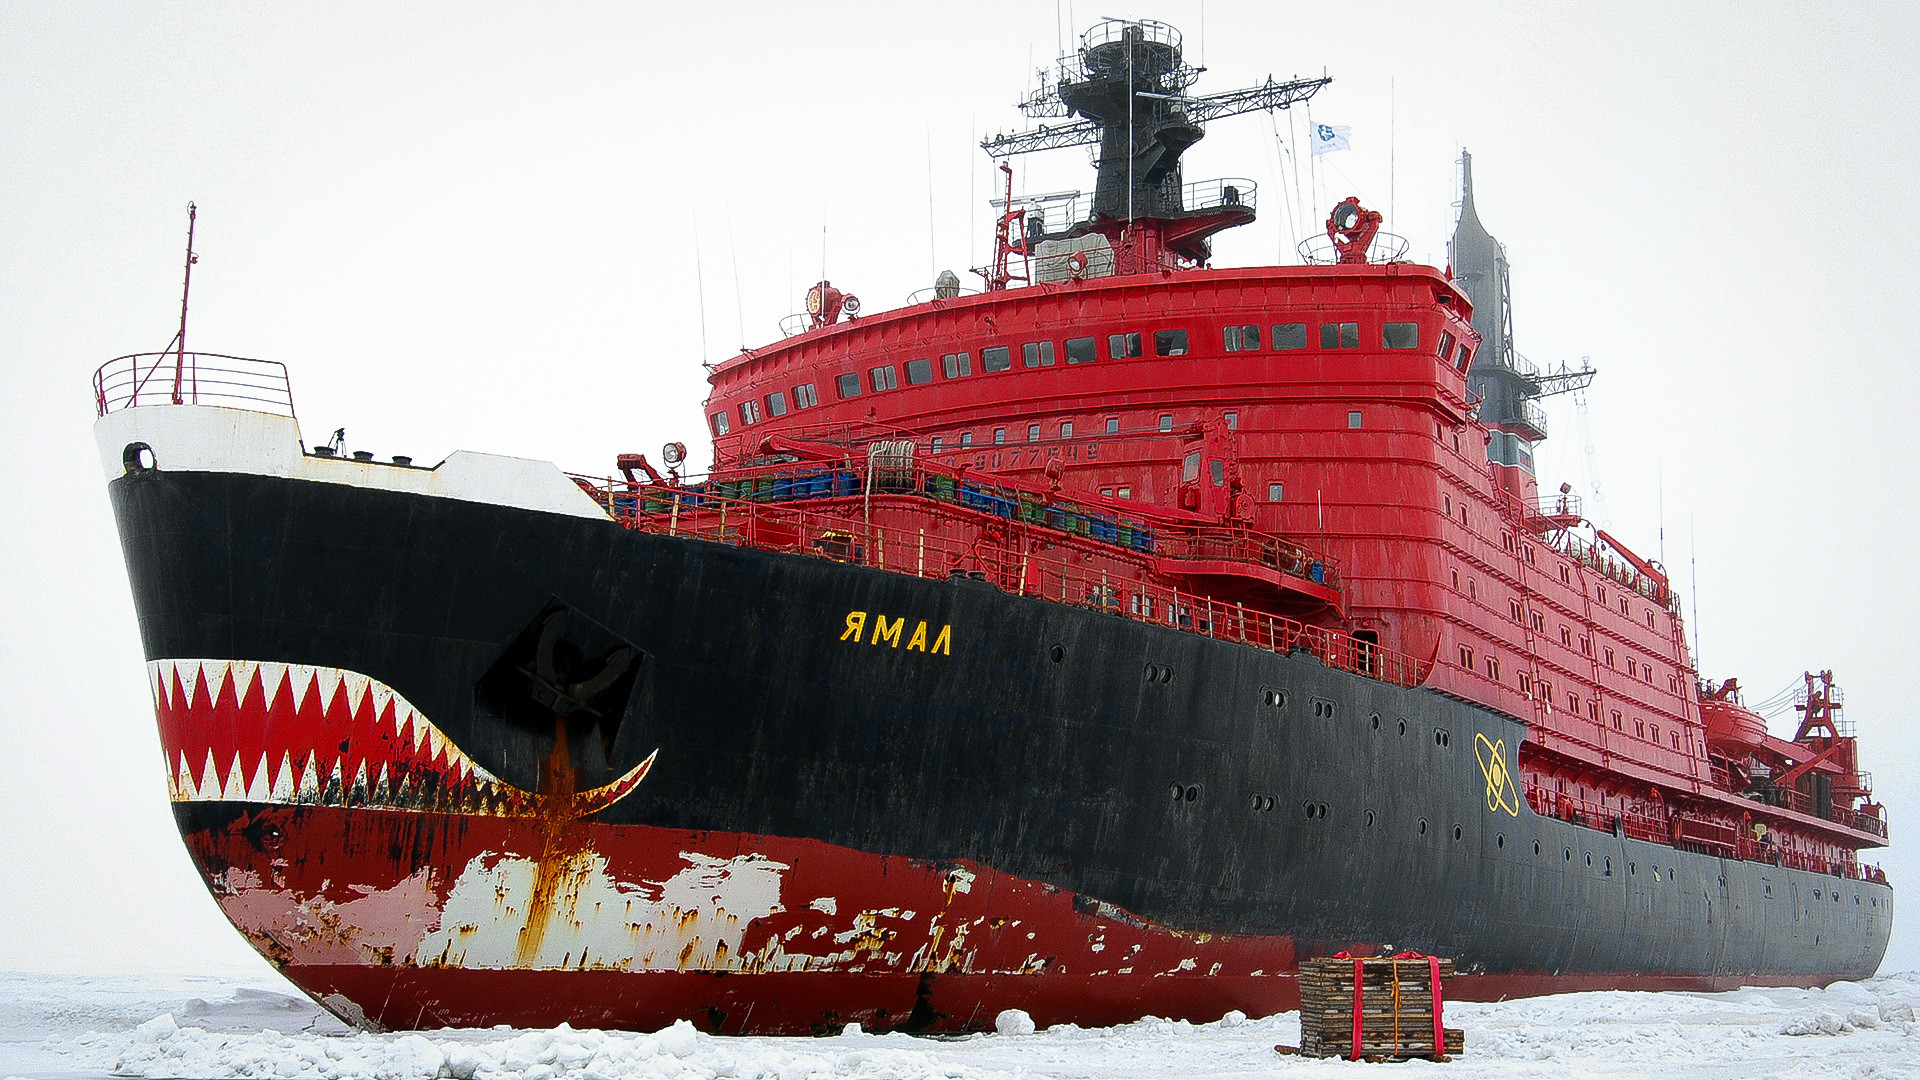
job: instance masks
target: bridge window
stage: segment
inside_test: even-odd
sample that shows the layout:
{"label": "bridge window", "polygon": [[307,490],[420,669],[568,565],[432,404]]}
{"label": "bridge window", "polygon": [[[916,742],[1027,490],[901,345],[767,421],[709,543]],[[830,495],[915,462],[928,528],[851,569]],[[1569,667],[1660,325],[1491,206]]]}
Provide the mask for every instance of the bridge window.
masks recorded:
{"label": "bridge window", "polygon": [[1238,412],[1226,412],[1224,415],[1225,424],[1228,430],[1237,430],[1238,424]]}
{"label": "bridge window", "polygon": [[749,424],[757,423],[760,418],[760,406],[758,400],[747,400],[740,404],[740,413],[744,424]]}
{"label": "bridge window", "polygon": [[1457,370],[1464,372],[1468,370],[1470,366],[1471,351],[1466,343],[1461,343],[1458,348],[1456,363]]}
{"label": "bridge window", "polygon": [[1278,481],[1268,483],[1267,494],[1267,501],[1277,503],[1282,501],[1284,488],[1283,483]]}
{"label": "bridge window", "polygon": [[1011,366],[1010,351],[1008,347],[991,347],[983,349],[981,354],[983,371],[988,372],[1000,372],[1009,370]]}
{"label": "bridge window", "polygon": [[1110,357],[1116,359],[1142,357],[1142,336],[1139,332],[1110,334],[1108,340]]}
{"label": "bridge window", "polygon": [[1131,490],[1130,486],[1122,486],[1117,489],[1117,497],[1123,499],[1132,499]]}
{"label": "bridge window", "polygon": [[1474,666],[1474,654],[1472,648],[1466,645],[1459,645],[1459,651],[1460,665],[1467,670],[1472,670]]}
{"label": "bridge window", "polygon": [[1110,435],[1118,434],[1119,430],[1119,419],[1116,417],[1108,417],[1105,422],[1105,434]]}
{"label": "bridge window", "polygon": [[1307,326],[1304,322],[1303,323],[1277,324],[1272,327],[1272,349],[1277,350],[1299,350],[1307,348]]}
{"label": "bridge window", "polygon": [[1182,482],[1191,482],[1197,479],[1199,472],[1201,454],[1198,450],[1187,454],[1183,462]]}
{"label": "bridge window", "polygon": [[817,405],[817,396],[814,384],[808,383],[794,387],[794,400],[797,408],[809,408]]}
{"label": "bridge window", "polygon": [[1362,427],[1363,423],[1363,415],[1361,411],[1351,411],[1347,413],[1348,429],[1358,429]]}
{"label": "bridge window", "polygon": [[1037,423],[1029,424],[1028,437],[1028,442],[1039,442],[1041,431],[1041,425]]}
{"label": "bridge window", "polygon": [[728,412],[723,411],[713,414],[711,418],[715,435],[727,435],[730,429]]}
{"label": "bridge window", "polygon": [[1436,354],[1444,361],[1450,357],[1455,340],[1453,335],[1448,331],[1442,330]]}
{"label": "bridge window", "polygon": [[1560,639],[1563,647],[1571,648],[1573,644],[1571,629],[1563,624],[1560,628]]}
{"label": "bridge window", "polygon": [[1023,344],[1023,362],[1025,367],[1030,368],[1055,365],[1054,342],[1050,341],[1030,342]]}
{"label": "bridge window", "polygon": [[1261,347],[1260,329],[1257,325],[1225,326],[1223,333],[1225,351],[1231,352],[1240,351],[1258,351]]}
{"label": "bridge window", "polygon": [[931,382],[933,377],[930,359],[922,358],[909,361],[906,366],[907,382],[911,385],[921,385]]}
{"label": "bridge window", "polygon": [[1623,720],[1622,713],[1618,710],[1613,710],[1611,714],[1612,727],[1616,731],[1623,731]]}
{"label": "bridge window", "polygon": [[1069,364],[1077,364],[1091,362],[1097,359],[1096,339],[1092,337],[1069,338],[1065,342],[1066,359]]}
{"label": "bridge window", "polygon": [[964,432],[961,436],[961,440],[960,444],[962,448],[970,448],[973,444],[973,434],[970,432]]}
{"label": "bridge window", "polygon": [[1074,425],[1072,421],[1063,421],[1060,426],[1060,434],[1059,436],[1062,440],[1071,439],[1074,431]]}
{"label": "bridge window", "polygon": [[993,444],[997,446],[1005,444],[1006,429],[1003,427],[995,427],[993,434]]}
{"label": "bridge window", "polygon": [[770,416],[777,417],[786,415],[788,411],[787,399],[784,392],[774,391],[766,397],[767,412]]}
{"label": "bridge window", "polygon": [[1161,414],[1158,423],[1158,430],[1162,432],[1170,432],[1172,429],[1172,421],[1173,419],[1171,414]]}
{"label": "bridge window", "polygon": [[971,362],[970,353],[965,352],[942,355],[943,374],[945,378],[952,379],[970,376],[971,372]]}
{"label": "bridge window", "polygon": [[1188,333],[1185,329],[1160,330],[1154,333],[1154,352],[1156,356],[1179,356],[1188,354]]}
{"label": "bridge window", "polygon": [[1320,324],[1320,347],[1325,350],[1340,349],[1357,349],[1359,345],[1358,322],[1344,322],[1332,324]]}
{"label": "bridge window", "polygon": [[861,392],[860,381],[856,373],[841,374],[837,379],[837,386],[839,397],[844,400],[859,396]]}
{"label": "bridge window", "polygon": [[873,390],[879,392],[897,388],[897,376],[896,369],[891,365],[884,365],[870,369],[870,379]]}
{"label": "bridge window", "polygon": [[943,441],[941,436],[936,435],[931,438],[930,449],[930,453],[935,455],[939,454],[942,450]]}
{"label": "bridge window", "polygon": [[1383,325],[1383,346],[1387,349],[1414,349],[1418,347],[1418,337],[1419,325],[1415,322],[1388,322]]}

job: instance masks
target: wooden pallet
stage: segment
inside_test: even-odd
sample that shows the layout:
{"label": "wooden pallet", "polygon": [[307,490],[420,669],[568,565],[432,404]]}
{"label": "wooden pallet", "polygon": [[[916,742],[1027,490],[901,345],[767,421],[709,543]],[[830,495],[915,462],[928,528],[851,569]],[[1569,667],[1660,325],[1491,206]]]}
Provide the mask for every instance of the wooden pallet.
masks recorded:
{"label": "wooden pallet", "polygon": [[[1367,1060],[1396,1061],[1418,1057],[1445,1061],[1464,1050],[1462,1030],[1442,1028],[1442,1046],[1434,1046],[1435,1009],[1443,1006],[1445,980],[1454,974],[1454,963],[1443,958],[1438,965],[1442,985],[1438,994],[1432,984],[1432,967],[1427,958],[1399,959],[1383,957],[1360,959],[1360,1057]],[[1276,1048],[1315,1057],[1353,1057],[1355,1003],[1355,959],[1329,958],[1306,961],[1300,965],[1301,1046]]]}

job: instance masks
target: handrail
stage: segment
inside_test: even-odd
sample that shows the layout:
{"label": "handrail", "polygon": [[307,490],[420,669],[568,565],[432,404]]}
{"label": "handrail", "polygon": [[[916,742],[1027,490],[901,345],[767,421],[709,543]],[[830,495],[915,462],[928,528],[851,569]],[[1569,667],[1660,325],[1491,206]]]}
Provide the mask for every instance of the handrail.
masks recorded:
{"label": "handrail", "polygon": [[[1756,839],[1723,822],[1668,812],[1664,817],[1642,814],[1583,799],[1528,781],[1524,797],[1535,814],[1610,833],[1617,827],[1628,838],[1751,861],[1774,862],[1777,857],[1780,865],[1826,873],[1842,872],[1845,876],[1857,878],[1862,875],[1857,861],[1833,860]],[[1879,824],[1879,829],[1865,828],[1842,819],[1836,807],[1834,821],[1885,839],[1885,824],[1871,817],[1865,820]],[[1848,813],[1848,817],[1859,818],[1866,816]]]}
{"label": "handrail", "polygon": [[[1224,560],[1259,565],[1340,592],[1343,587],[1339,561],[1280,536],[1247,528],[1200,525],[1168,518],[1146,507],[1124,511],[1091,496],[1064,500],[1051,490],[1002,476],[988,480],[968,470],[916,458],[909,464],[880,468],[876,491],[912,493],[943,502],[956,502],[977,510],[1175,561]],[[864,493],[865,475],[848,461],[816,458],[810,461],[786,461],[731,468],[724,473],[682,478],[677,488],[697,495],[712,492],[723,497],[737,490],[757,503]],[[576,480],[597,485],[609,482],[622,489],[628,484],[576,476]],[[843,478],[828,489],[827,472]]]}
{"label": "handrail", "polygon": [[289,378],[283,363],[211,353],[166,351],[119,356],[96,369],[94,381],[97,414],[102,417],[120,409],[161,404],[220,404],[289,416],[295,416]]}
{"label": "handrail", "polygon": [[[973,527],[964,539],[933,528],[890,525],[889,519],[926,520],[928,492],[878,477],[869,493],[852,470],[823,467],[794,470],[789,485],[806,484],[809,495],[781,494],[750,479],[679,487],[575,476],[574,480],[618,522],[633,530],[820,557],[934,580],[962,574],[988,581],[1007,592],[1085,608],[1281,653],[1308,653],[1326,665],[1409,688],[1423,684],[1431,665],[1341,632],[1144,581],[1116,579],[1114,572],[994,541],[1030,535],[1069,550],[1091,548],[1091,543],[1059,542],[1058,529],[979,498],[970,504],[956,489],[952,503],[941,500],[939,521]],[[1132,534],[1130,527],[1118,527],[1100,550],[1112,560],[1150,573],[1153,547]]]}

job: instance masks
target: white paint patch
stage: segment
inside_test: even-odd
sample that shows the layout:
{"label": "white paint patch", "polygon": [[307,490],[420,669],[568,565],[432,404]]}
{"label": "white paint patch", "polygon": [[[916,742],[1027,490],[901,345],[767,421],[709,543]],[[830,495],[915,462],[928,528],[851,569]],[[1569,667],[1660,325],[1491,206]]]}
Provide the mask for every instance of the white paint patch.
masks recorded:
{"label": "white paint patch", "polygon": [[837,915],[837,899],[833,897],[819,897],[810,902],[809,907],[814,910],[830,915]]}
{"label": "white paint patch", "polygon": [[297,421],[291,417],[234,408],[187,405],[157,405],[123,409],[99,419],[94,427],[104,475],[109,483],[124,474],[124,447],[140,441],[152,448],[155,466],[160,470],[239,473],[396,491],[582,517],[606,518],[605,512],[551,462],[458,450],[432,469],[409,468],[380,462],[307,456]]}
{"label": "white paint patch", "polygon": [[612,878],[600,853],[587,849],[552,861],[544,891],[551,899],[537,933],[539,945],[528,962],[520,960],[522,941],[527,939],[539,868],[534,860],[485,853],[469,861],[447,899],[439,926],[425,937],[414,955],[416,964],[473,968],[582,968],[628,970],[741,970],[740,943],[749,924],[782,909],[779,899],[782,876],[788,866],[751,853],[726,860],[695,852],[680,853],[688,867],[661,882],[623,883]]}

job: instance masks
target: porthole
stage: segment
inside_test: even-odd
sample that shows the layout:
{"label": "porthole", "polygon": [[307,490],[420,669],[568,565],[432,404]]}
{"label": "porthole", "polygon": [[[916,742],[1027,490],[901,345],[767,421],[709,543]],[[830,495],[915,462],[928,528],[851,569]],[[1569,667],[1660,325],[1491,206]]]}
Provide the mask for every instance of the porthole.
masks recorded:
{"label": "porthole", "polygon": [[1812,894],[1814,900],[1819,901],[1822,897],[1821,890],[1815,889]]}
{"label": "porthole", "polygon": [[1059,644],[1054,644],[1049,649],[1049,657],[1053,663],[1058,664],[1064,661],[1066,653],[1063,645]]}
{"label": "porthole", "polygon": [[1381,717],[1376,713],[1370,715],[1370,725],[1372,730],[1379,731],[1381,724]]}
{"label": "porthole", "polygon": [[1422,836],[1426,835],[1428,831],[1428,822],[1423,818],[1418,821],[1418,833]]}
{"label": "porthole", "polygon": [[1287,701],[1287,696],[1284,690],[1268,688],[1264,690],[1264,702],[1268,707],[1284,708]]}
{"label": "porthole", "polygon": [[1407,725],[1405,718],[1398,720],[1398,733],[1402,736],[1406,735]]}
{"label": "porthole", "polygon": [[1496,848],[1504,848],[1504,834],[1496,834]]}
{"label": "porthole", "polygon": [[1571,849],[1566,847],[1563,851],[1563,857],[1565,862],[1571,862]]}
{"label": "porthole", "polygon": [[1200,789],[1198,785],[1187,785],[1184,791],[1184,801],[1191,803],[1198,800],[1200,793]]}
{"label": "porthole", "polygon": [[1269,794],[1255,793],[1251,796],[1251,811],[1258,813],[1264,813],[1274,811],[1277,801],[1275,796]]}
{"label": "porthole", "polygon": [[1447,730],[1435,728],[1434,733],[1434,741],[1437,746],[1444,748],[1450,746],[1450,734]]}
{"label": "porthole", "polygon": [[1370,828],[1375,824],[1376,814],[1374,810],[1369,809],[1365,811],[1364,817],[1365,825]]}
{"label": "porthole", "polygon": [[1312,702],[1313,706],[1313,713],[1316,718],[1332,719],[1335,714],[1335,704],[1328,700],[1320,698],[1314,698]]}
{"label": "porthole", "polygon": [[137,473],[152,470],[155,466],[155,458],[151,447],[143,442],[134,442],[126,445],[123,451],[123,471],[127,473]]}
{"label": "porthole", "polygon": [[1771,898],[1772,893],[1772,889],[1770,884],[1763,885],[1763,896]]}
{"label": "porthole", "polygon": [[1159,680],[1162,684],[1170,683],[1173,677],[1174,673],[1173,669],[1169,666],[1164,666],[1160,669]]}
{"label": "porthole", "polygon": [[1584,860],[1586,865],[1590,867],[1593,865],[1592,853],[1589,851],[1584,853]]}
{"label": "porthole", "polygon": [[1538,857],[1541,853],[1541,845],[1537,840],[1533,842],[1533,854]]}
{"label": "porthole", "polygon": [[1456,824],[1453,828],[1453,839],[1457,842],[1463,840],[1463,829],[1461,825]]}
{"label": "porthole", "polygon": [[1611,876],[1612,870],[1610,857],[1605,857],[1603,860],[1603,874],[1606,876]]}
{"label": "porthole", "polygon": [[1637,863],[1630,861],[1628,867],[1630,876],[1637,876]]}

